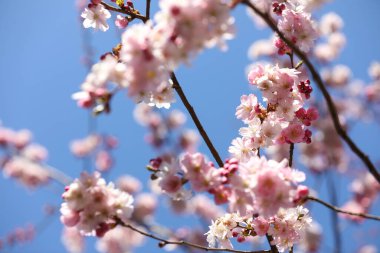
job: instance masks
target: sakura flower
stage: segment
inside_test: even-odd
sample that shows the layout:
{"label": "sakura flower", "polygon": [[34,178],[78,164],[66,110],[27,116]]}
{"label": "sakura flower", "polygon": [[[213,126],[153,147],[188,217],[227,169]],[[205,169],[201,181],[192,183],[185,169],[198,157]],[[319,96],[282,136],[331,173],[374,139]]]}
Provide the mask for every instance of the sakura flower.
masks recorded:
{"label": "sakura flower", "polygon": [[322,34],[326,35],[331,34],[340,30],[343,28],[343,21],[341,17],[337,14],[333,12],[331,12],[322,16],[319,26],[322,33]]}
{"label": "sakura flower", "polygon": [[372,62],[368,70],[368,72],[371,78],[375,80],[379,80],[380,78],[380,62]]}
{"label": "sakura flower", "polygon": [[273,225],[269,229],[268,234],[272,236],[274,240],[273,244],[277,246],[279,252],[283,252],[292,247],[296,243],[300,242],[305,233],[305,230],[310,227],[312,220],[308,213],[309,212],[305,207],[299,206],[296,208],[284,209],[280,209],[274,219]]}
{"label": "sakura flower", "polygon": [[82,12],[81,17],[84,18],[83,25],[86,29],[91,27],[95,29],[98,29],[104,32],[108,30],[109,29],[109,25],[107,23],[107,19],[111,18],[111,13],[101,4],[91,4]]}
{"label": "sakura flower", "polygon": [[260,216],[258,217],[253,219],[252,224],[252,226],[257,235],[262,236],[266,235],[268,231],[270,224],[267,220]]}
{"label": "sakura flower", "polygon": [[286,181],[282,180],[279,174],[275,170],[264,169],[258,173],[257,178],[256,184],[253,188],[258,207],[260,211],[263,215],[272,215],[277,212],[280,207],[286,207],[290,206],[290,194],[291,186]]}
{"label": "sakura flower", "polygon": [[129,23],[127,18],[120,15],[117,15],[115,22],[115,24],[118,28],[122,29],[127,27],[128,23]]}
{"label": "sakura flower", "polygon": [[32,160],[26,158],[22,156],[15,156],[5,162],[3,169],[3,173],[5,177],[11,177],[16,179],[25,186],[29,188],[34,188],[38,186],[44,185],[48,183],[50,178],[50,174],[47,169],[40,164]]}
{"label": "sakura flower", "polygon": [[255,116],[261,112],[260,106],[258,102],[257,97],[253,94],[249,94],[248,96],[244,94],[241,98],[241,103],[236,109],[236,114],[237,118],[243,120],[243,122],[247,123],[252,120]]}
{"label": "sakura flower", "polygon": [[242,216],[241,218],[238,214],[232,213],[228,213],[223,216],[212,222],[211,226],[209,226],[209,231],[206,233],[208,242],[210,247],[215,247],[219,244],[220,248],[224,248],[231,249],[232,245],[228,238],[232,238],[232,234],[231,230],[237,227],[238,223],[242,221]]}
{"label": "sakura flower", "polygon": [[310,225],[311,226],[306,227],[302,235],[300,236],[303,238],[300,242],[300,247],[303,251],[308,252],[317,252],[320,246],[321,246],[322,234],[322,227],[317,223],[313,221]]}
{"label": "sakura flower", "polygon": [[[130,252],[136,247],[140,246],[144,240],[144,236],[130,229],[122,227],[117,227],[110,231],[103,237],[97,242],[96,247],[100,252],[109,253],[121,253]],[[138,227],[139,230],[144,228]]]}
{"label": "sakura flower", "polygon": [[223,215],[223,210],[219,207],[212,203],[211,199],[210,199],[203,195],[196,195],[195,197],[191,199],[191,207],[192,211],[198,215],[205,220],[214,220]]}
{"label": "sakura flower", "polygon": [[255,148],[251,139],[243,138],[236,138],[232,141],[231,145],[228,150],[231,155],[239,160],[244,162],[245,161],[249,160],[249,158],[255,155],[256,154],[255,149]]}
{"label": "sakura flower", "polygon": [[119,179],[117,181],[117,187],[122,190],[130,194],[133,194],[141,190],[142,186],[141,182],[138,179],[128,175],[126,175],[119,177]]}
{"label": "sakura flower", "polygon": [[240,128],[239,132],[245,141],[249,139],[253,148],[268,147],[278,144],[304,142],[311,143],[311,131],[305,128],[309,125],[318,118],[318,113],[315,109],[311,109],[306,112],[303,107],[306,100],[310,98],[310,95],[313,90],[309,80],[301,81],[299,77],[300,72],[294,69],[284,68],[279,68],[278,66],[262,65],[258,64],[251,69],[248,75],[248,81],[262,92],[263,100],[268,104],[265,106],[261,105],[253,94],[241,96],[241,104],[237,107],[236,116],[249,126]]}
{"label": "sakura flower", "polygon": [[283,130],[282,134],[288,142],[293,143],[298,143],[303,141],[304,136],[304,132],[301,125],[299,124],[292,124]]}
{"label": "sakura flower", "polygon": [[282,19],[279,20],[278,25],[280,31],[284,33],[287,38],[294,41],[295,43],[302,51],[307,52],[311,49],[318,35],[314,24],[309,13],[305,12],[303,8],[299,6],[295,8],[286,8],[282,13]]}
{"label": "sakura flower", "polygon": [[132,215],[133,219],[137,221],[145,221],[151,219],[157,207],[158,203],[157,197],[153,194],[149,193],[142,193],[138,195],[137,194],[134,211]]}
{"label": "sakura flower", "polygon": [[62,196],[64,201],[61,206],[61,221],[67,226],[76,227],[81,234],[86,235],[96,235],[101,237],[111,228],[111,224],[118,222],[114,219],[119,219],[124,222],[128,222],[133,210],[133,197],[127,193],[115,188],[113,184],[111,183],[107,185],[104,179],[101,178],[99,173],[97,172],[91,175],[84,172],[79,179],[77,179],[65,189],[65,191]]}
{"label": "sakura flower", "polygon": [[64,245],[66,249],[69,253],[80,253],[84,252],[84,238],[79,232],[77,229],[68,227],[64,227],[62,234],[61,240]]}
{"label": "sakura flower", "polygon": [[358,251],[358,253],[377,253],[378,251],[377,247],[375,245],[367,244],[369,245],[365,245],[361,247],[360,248]]}

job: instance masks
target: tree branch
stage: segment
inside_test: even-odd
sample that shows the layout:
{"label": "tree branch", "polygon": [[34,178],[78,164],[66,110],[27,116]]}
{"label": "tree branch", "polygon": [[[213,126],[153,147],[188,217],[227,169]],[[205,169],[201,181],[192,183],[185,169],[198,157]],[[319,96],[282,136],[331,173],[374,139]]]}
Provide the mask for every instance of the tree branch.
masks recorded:
{"label": "tree branch", "polygon": [[242,0],[241,3],[244,4],[250,8],[265,21],[272,30],[278,34],[278,35],[293,51],[306,65],[311,73],[313,79],[316,83],[321,91],[326,101],[328,109],[330,113],[335,129],[338,134],[348,145],[351,149],[363,162],[367,167],[371,173],[376,179],[380,184],[380,175],[376,169],[374,165],[369,158],[353,141],[346,132],[340,122],[338,113],[332,98],[329,93],[319,74],[311,62],[305,54],[291,41],[285,37],[283,33],[279,30],[277,26],[268,14],[262,12],[253,4],[248,0]]}
{"label": "tree branch", "polygon": [[294,143],[291,143],[289,149],[289,167],[292,167],[293,163],[294,146]]}
{"label": "tree branch", "polygon": [[146,0],[146,16],[145,16],[148,21],[150,18],[150,10],[151,0]]}
{"label": "tree branch", "polygon": [[278,249],[277,249],[276,245],[274,245],[272,244],[273,238],[271,235],[267,234],[266,233],[266,237],[271,249],[271,253],[278,253]]}
{"label": "tree branch", "polygon": [[344,210],[333,205],[315,197],[309,196],[305,199],[308,200],[309,200],[317,202],[325,206],[330,209],[335,211],[339,213],[343,213],[348,215],[357,216],[368,219],[380,221],[380,217],[378,216],[367,214],[361,213],[357,213],[349,211]]}
{"label": "tree branch", "polygon": [[[342,246],[341,239],[340,227],[339,224],[338,213],[332,210],[331,212],[332,226],[334,236],[335,246],[335,253],[341,253],[341,244]],[[334,181],[331,172],[326,175],[327,176],[328,182],[328,187],[330,194],[331,202],[334,206],[338,205],[337,192],[334,183]]]}
{"label": "tree branch", "polygon": [[189,113],[195,124],[198,130],[208,147],[213,156],[217,163],[220,167],[223,167],[223,162],[214,146],[203,127],[194,110],[183,91],[173,71],[171,74],[171,79],[173,83],[172,87],[174,88],[181,99],[181,100]]}
{"label": "tree branch", "polygon": [[125,224],[120,220],[118,220],[118,224],[122,226],[130,229],[140,234],[153,239],[159,241],[159,247],[164,247],[167,245],[177,245],[190,247],[207,251],[222,251],[226,252],[245,253],[270,253],[270,251],[268,250],[250,251],[246,251],[230,249],[213,248],[207,247],[189,242],[181,240],[182,241],[172,241],[161,238],[155,235],[141,230],[129,224]]}
{"label": "tree branch", "polygon": [[43,165],[43,168],[47,170],[50,178],[65,186],[70,184],[73,180],[72,178],[67,175],[63,172],[51,166],[47,165]]}
{"label": "tree branch", "polygon": [[145,23],[148,19],[147,17],[143,16],[138,13],[135,13],[130,11],[126,9],[122,9],[120,8],[114,7],[106,3],[102,2],[99,4],[101,4],[108,10],[124,14],[131,16],[133,18],[142,20]]}

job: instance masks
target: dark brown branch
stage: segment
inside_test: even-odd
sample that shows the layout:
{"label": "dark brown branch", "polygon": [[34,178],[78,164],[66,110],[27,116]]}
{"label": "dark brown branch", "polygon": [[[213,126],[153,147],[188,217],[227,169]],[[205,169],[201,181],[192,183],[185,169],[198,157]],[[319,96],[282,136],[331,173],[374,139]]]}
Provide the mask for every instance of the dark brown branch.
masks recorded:
{"label": "dark brown branch", "polygon": [[[203,127],[194,110],[183,91],[173,71],[171,74],[171,78],[173,82],[173,87],[176,91],[179,96],[180,96],[181,100],[188,111],[196,126],[198,130],[205,142],[217,163],[221,167],[223,166],[223,162],[214,146]],[[135,14],[125,10],[113,7],[105,3],[101,2],[101,3],[106,9],[126,14],[131,16],[135,18],[141,19],[145,23],[150,17],[150,8],[151,0],[146,0],[146,17],[139,15]]]}
{"label": "dark brown branch", "polygon": [[246,251],[230,249],[213,248],[207,247],[189,242],[181,240],[179,241],[173,241],[164,239],[159,237],[155,235],[141,230],[129,224],[126,224],[119,220],[118,224],[122,226],[130,229],[140,234],[153,239],[159,241],[159,247],[164,247],[167,245],[177,245],[199,249],[207,251],[222,251],[226,252],[247,253],[270,253],[270,251],[268,250],[250,251]]}
{"label": "dark brown branch", "polygon": [[271,235],[267,234],[266,233],[266,237],[269,244],[271,248],[271,251],[269,252],[274,253],[278,253],[278,249],[277,249],[276,245],[272,245],[273,237]]}
{"label": "dark brown branch", "polygon": [[205,142],[213,156],[219,166],[222,167],[224,163],[223,162],[214,146],[203,127],[194,110],[183,91],[174,73],[172,72],[171,74],[171,78],[173,83],[172,87],[175,89],[180,98],[190,115],[196,126],[198,130]]}
{"label": "dark brown branch", "polygon": [[357,213],[344,210],[335,206],[320,199],[310,196],[309,196],[305,199],[317,202],[323,205],[332,210],[336,211],[336,212],[354,216],[358,216],[363,218],[368,219],[380,221],[380,217],[378,216],[367,214],[361,213]]}
{"label": "dark brown branch", "polygon": [[294,147],[294,143],[291,143],[289,149],[289,167],[292,167],[293,163],[293,159]]}
{"label": "dark brown branch", "polygon": [[146,16],[145,16],[148,21],[150,18],[150,10],[151,0],[146,0]]}
{"label": "dark brown branch", "polygon": [[351,149],[363,162],[367,167],[371,173],[376,179],[380,184],[380,175],[376,169],[374,165],[369,158],[353,141],[346,132],[344,128],[340,122],[338,113],[332,98],[329,93],[322,79],[317,71],[311,62],[308,58],[293,42],[286,38],[269,15],[261,11],[254,5],[248,0],[242,0],[242,4],[246,5],[250,8],[265,21],[272,30],[277,33],[280,38],[286,43],[308,68],[312,75],[313,79],[316,83],[321,91],[326,101],[327,105],[329,111],[335,128],[338,134],[348,145]]}
{"label": "dark brown branch", "polygon": [[106,3],[102,2],[100,3],[108,10],[112,11],[117,12],[131,16],[133,18],[142,20],[145,23],[148,19],[144,16],[141,15],[137,13],[132,12],[126,9],[122,9],[120,8],[114,7]]}

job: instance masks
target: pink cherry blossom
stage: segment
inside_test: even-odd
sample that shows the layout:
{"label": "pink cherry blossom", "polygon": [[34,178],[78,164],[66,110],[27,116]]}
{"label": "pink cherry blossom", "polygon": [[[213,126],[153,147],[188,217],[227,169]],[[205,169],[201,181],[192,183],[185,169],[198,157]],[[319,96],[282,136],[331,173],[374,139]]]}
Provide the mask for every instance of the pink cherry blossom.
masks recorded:
{"label": "pink cherry blossom", "polygon": [[270,224],[267,220],[262,217],[256,217],[258,218],[254,218],[252,222],[252,226],[257,235],[262,236],[266,235],[268,231]]}
{"label": "pink cherry blossom", "polygon": [[123,29],[127,27],[129,22],[128,23],[128,19],[120,15],[117,15],[115,22],[115,24],[118,28]]}
{"label": "pink cherry blossom", "polygon": [[111,183],[107,185],[104,179],[101,178],[99,173],[96,172],[92,175],[88,174],[84,172],[79,179],[77,179],[65,189],[65,191],[62,196],[64,201],[61,206],[61,221],[67,226],[75,227],[84,235],[92,235],[103,236],[110,228],[109,224],[116,223],[115,218],[122,220],[123,222],[127,222],[131,215],[133,210],[133,197],[127,193],[115,188],[113,184]]}
{"label": "pink cherry blossom", "polygon": [[108,10],[104,8],[104,6],[100,4],[91,4],[82,12],[81,17],[84,18],[83,25],[86,29],[91,27],[95,29],[98,29],[104,32],[108,30],[109,28],[107,21],[111,16],[111,14]]}

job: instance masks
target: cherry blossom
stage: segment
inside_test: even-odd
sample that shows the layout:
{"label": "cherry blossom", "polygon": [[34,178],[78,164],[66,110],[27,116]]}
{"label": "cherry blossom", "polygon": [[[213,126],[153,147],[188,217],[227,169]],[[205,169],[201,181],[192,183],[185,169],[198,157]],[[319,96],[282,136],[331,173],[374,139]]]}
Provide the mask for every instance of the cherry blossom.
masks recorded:
{"label": "cherry blossom", "polygon": [[4,150],[3,155],[0,155],[1,166],[4,176],[14,178],[19,182],[27,187],[32,189],[46,184],[49,182],[51,175],[47,165],[44,165],[48,155],[47,149],[38,144],[32,143],[32,135],[30,131],[24,130],[15,131],[11,129],[0,126],[0,149]]}
{"label": "cherry blossom", "polygon": [[251,237],[270,235],[273,239],[272,243],[277,246],[279,252],[284,252],[292,247],[296,243],[300,242],[303,238],[305,236],[306,230],[310,228],[312,220],[308,214],[309,211],[300,205],[295,208],[285,209],[281,208],[276,214],[269,219],[266,219],[260,216],[251,218],[245,217],[235,213],[228,213],[212,222],[208,232],[206,233],[208,242],[210,247],[228,248],[232,248],[231,240],[233,237],[237,238],[237,242],[242,242]]}
{"label": "cherry blossom", "polygon": [[133,211],[133,197],[127,193],[115,188],[112,183],[106,184],[105,180],[101,178],[99,173],[96,172],[91,175],[83,171],[80,178],[75,180],[70,185],[66,187],[65,191],[62,196],[64,201],[61,206],[61,220],[64,225],[70,227],[76,227],[81,234],[86,235],[95,235],[101,238],[119,219],[124,222],[127,222]]}
{"label": "cherry blossom", "polygon": [[288,5],[281,13],[281,18],[278,23],[278,27],[281,32],[283,32],[286,37],[294,42],[302,51],[307,52],[311,49],[314,43],[318,36],[315,25],[311,19],[311,15],[309,13],[305,12],[302,6],[295,7]]}
{"label": "cherry blossom", "polygon": [[[138,102],[144,102],[153,106],[168,108],[173,101],[172,83],[169,81],[171,72],[181,63],[186,63],[203,49],[217,45],[225,49],[225,40],[233,39],[233,19],[230,15],[228,5],[221,0],[181,1],[166,0],[160,2],[160,10],[155,16],[153,21],[133,25],[123,33],[121,47],[116,55],[106,55],[103,60],[93,66],[92,71],[87,77],[85,82],[82,86],[82,91],[74,94],[73,98],[78,101],[78,105],[85,108],[90,108],[94,106],[99,106],[98,111],[109,111],[109,108],[104,108],[106,103],[98,103],[98,101],[109,100],[114,90],[110,89],[108,83],[113,82],[118,90],[128,87],[128,95]],[[98,28],[104,31],[109,28],[105,20],[110,17],[110,13],[100,4],[91,4],[81,15],[85,18],[84,26]],[[118,16],[116,22],[119,27],[125,27],[127,22]]]}
{"label": "cherry blossom", "polygon": [[68,227],[64,227],[62,234],[61,240],[66,249],[69,253],[80,253],[84,252],[84,238],[76,228]]}
{"label": "cherry blossom", "polygon": [[84,18],[83,25],[86,29],[91,27],[95,29],[98,29],[104,32],[108,30],[109,29],[109,25],[107,23],[107,19],[111,18],[111,13],[107,10],[105,9],[103,5],[99,4],[89,4],[89,6],[85,9],[81,15],[82,18]]}
{"label": "cherry blossom", "polygon": [[[140,246],[144,241],[144,237],[140,234],[133,231],[127,228],[121,227],[117,227],[107,233],[97,242],[96,247],[100,252],[111,253],[121,253],[130,252],[136,247]],[[142,228],[137,227],[141,230]]]}

